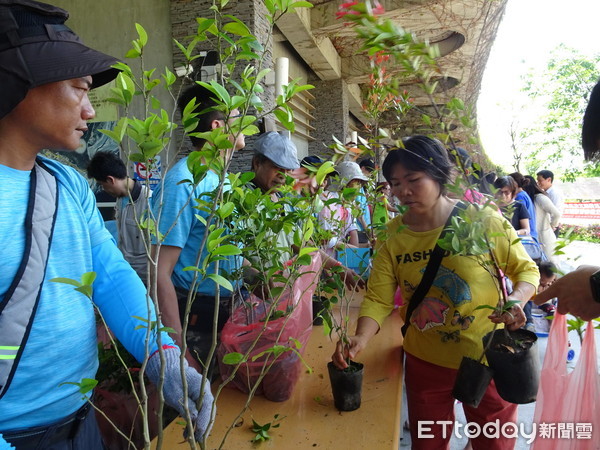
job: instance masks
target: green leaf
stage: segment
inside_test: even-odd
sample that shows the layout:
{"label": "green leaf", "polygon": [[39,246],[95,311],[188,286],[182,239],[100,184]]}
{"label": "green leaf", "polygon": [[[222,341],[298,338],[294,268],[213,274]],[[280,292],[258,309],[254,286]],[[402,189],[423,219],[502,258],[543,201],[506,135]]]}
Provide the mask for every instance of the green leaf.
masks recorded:
{"label": "green leaf", "polygon": [[83,285],[74,289],[77,291],[81,293],[87,297],[91,299],[92,297],[93,291],[91,286]]}
{"label": "green leaf", "polygon": [[244,355],[240,353],[234,352],[226,354],[225,354],[222,359],[222,363],[229,365],[236,365],[245,361]]}
{"label": "green leaf", "polygon": [[287,130],[294,132],[295,130],[295,125],[293,121],[293,115],[291,114],[291,110],[285,109],[277,109],[273,112],[276,117]]}
{"label": "green leaf", "polygon": [[55,278],[48,280],[52,282],[67,284],[70,285],[77,287],[81,287],[81,283],[79,281],[72,279],[66,278],[62,278],[58,277],[59,278]]}
{"label": "green leaf", "polygon": [[289,338],[290,341],[296,349],[300,349],[302,346],[301,342],[298,340],[292,337]]}
{"label": "green leaf", "polygon": [[234,289],[230,281],[223,277],[223,276],[216,274],[208,274],[206,277],[212,280],[219,285],[226,289],[230,291],[234,291]]}
{"label": "green leaf", "polygon": [[96,379],[83,378],[81,383],[80,384],[80,393],[84,394],[92,390],[97,386],[98,382]]}
{"label": "green leaf", "polygon": [[223,31],[233,34],[241,36],[247,36],[251,35],[250,31],[246,25],[240,22],[230,22],[223,25]]}
{"label": "green leaf", "polygon": [[291,3],[289,6],[290,9],[301,8],[312,8],[313,6],[314,5],[307,1],[298,1]]}
{"label": "green leaf", "polygon": [[176,333],[175,329],[171,328],[172,327],[163,326],[158,329],[159,332],[163,332],[171,334],[174,333]]}
{"label": "green leaf", "polygon": [[242,134],[248,136],[254,135],[259,133],[259,131],[260,131],[258,127],[254,125],[249,125],[242,130]]}
{"label": "green leaf", "polygon": [[231,101],[231,97],[225,88],[213,79],[210,83],[202,82],[198,82],[198,83],[212,92],[217,96],[219,100],[223,102],[227,105],[229,105]]}
{"label": "green leaf", "polygon": [[308,266],[312,263],[312,259],[311,255],[307,254],[308,255],[304,255],[297,258],[296,262],[300,265]]}
{"label": "green leaf", "polygon": [[224,204],[216,211],[221,219],[224,219],[230,215],[234,211],[235,207],[234,203],[232,202],[228,202]]}
{"label": "green leaf", "polygon": [[137,319],[135,320],[139,320],[145,323],[148,323],[149,321],[148,319],[140,316],[133,315],[132,318]]}
{"label": "green leaf", "polygon": [[84,377],[80,383],[74,382],[64,382],[59,384],[59,386],[68,385],[74,385],[79,387],[79,391],[81,394],[85,394],[89,392],[95,388],[98,383],[98,381],[94,379],[85,378]]}
{"label": "green leaf", "polygon": [[488,309],[492,310],[496,310],[496,308],[490,305],[480,305],[473,309],[475,310]]}
{"label": "green leaf", "polygon": [[510,300],[505,303],[503,307],[503,310],[507,310],[518,304],[522,303],[521,302],[517,300]]}
{"label": "green leaf", "polygon": [[224,256],[238,255],[242,253],[239,247],[238,247],[234,245],[228,244],[215,248],[211,253],[214,255],[226,255]]}
{"label": "green leaf", "polygon": [[316,251],[319,249],[315,247],[304,247],[300,249],[298,256],[302,256]]}
{"label": "green leaf", "polygon": [[139,36],[139,40],[142,47],[146,47],[148,40],[148,36],[146,31],[143,27],[143,26],[138,23],[135,23],[135,27]]}
{"label": "green leaf", "polygon": [[141,55],[140,51],[135,49],[130,49],[130,50],[126,52],[125,57],[131,59],[139,58]]}
{"label": "green leaf", "polygon": [[82,275],[82,279],[81,280],[83,285],[92,285],[96,278],[96,273],[92,271],[93,272],[87,272]]}

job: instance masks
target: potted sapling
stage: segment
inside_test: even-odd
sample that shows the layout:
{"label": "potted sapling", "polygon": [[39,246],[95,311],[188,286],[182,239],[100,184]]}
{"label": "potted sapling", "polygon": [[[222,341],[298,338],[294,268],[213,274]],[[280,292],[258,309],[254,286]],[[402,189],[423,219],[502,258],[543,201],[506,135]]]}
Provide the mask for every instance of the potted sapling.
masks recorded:
{"label": "potted sapling", "polygon": [[[524,329],[512,330],[496,326],[483,337],[483,350],[478,357],[463,356],[454,387],[453,394],[455,398],[470,406],[477,407],[482,398],[489,383],[493,377],[499,395],[506,401],[519,404],[535,401],[539,380],[540,369],[536,343],[537,337],[534,333]],[[480,204],[472,204],[463,210],[451,221],[448,232],[438,244],[446,251],[476,259],[477,263],[493,278],[497,288],[498,300],[495,306],[486,304],[476,307],[474,311],[488,309],[498,317],[504,314],[511,314],[511,310],[519,301],[509,300],[504,272],[511,252],[515,245],[521,245],[518,239],[512,241],[507,255],[501,261],[495,251],[497,239],[511,239],[510,223],[503,221],[503,232],[490,232],[489,220],[494,220],[494,216],[482,211],[486,208],[495,207],[488,198]]]}
{"label": "potted sapling", "polygon": [[[350,320],[350,306],[352,302],[353,294],[347,295],[344,280],[344,270],[340,267],[336,267],[331,270],[331,276],[322,282],[321,290],[328,295],[324,301],[324,308],[322,313],[325,332],[331,336],[336,335],[339,341],[345,346],[349,346],[348,333],[348,328]],[[361,400],[363,373],[363,364],[352,360],[348,358],[345,362],[349,365],[344,369],[337,368],[331,360],[327,365],[335,407],[340,411],[352,411],[358,409],[361,404]]]}
{"label": "potted sapling", "polygon": [[[321,299],[323,308],[321,315],[323,319],[324,331],[331,337],[335,336],[345,346],[349,345],[348,334],[348,328],[350,320],[350,309],[354,297],[355,289],[349,290],[345,278],[347,273],[345,267],[341,265],[329,269],[329,276],[321,278],[319,289],[322,294]],[[349,359],[345,362],[349,365],[344,369],[339,369],[330,361],[328,365],[328,371],[331,384],[335,407],[340,411],[352,411],[360,408],[363,374],[363,364]],[[342,190],[337,197],[325,201],[325,207],[332,208],[347,208],[356,195],[356,189],[348,188]],[[328,233],[335,232],[341,233],[345,226],[342,220],[336,220],[332,214]]]}

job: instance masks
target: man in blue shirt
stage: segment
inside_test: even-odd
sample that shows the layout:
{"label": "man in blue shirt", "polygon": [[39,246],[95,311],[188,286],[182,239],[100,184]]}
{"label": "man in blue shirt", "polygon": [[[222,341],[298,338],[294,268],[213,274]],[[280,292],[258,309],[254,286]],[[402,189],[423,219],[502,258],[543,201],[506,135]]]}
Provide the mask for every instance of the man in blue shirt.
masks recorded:
{"label": "man in blue shirt", "polygon": [[[181,181],[194,179],[188,165],[189,156],[176,163],[165,176],[164,182],[157,187],[152,196],[151,210],[158,223],[157,228],[164,237],[163,242],[154,241],[154,251],[158,252],[157,293],[164,324],[176,330],[173,336],[176,343],[182,345],[183,315],[191,291],[194,296],[186,339],[191,351],[186,354],[189,363],[200,370],[202,366],[208,366],[207,356],[212,342],[213,317],[217,285],[212,279],[204,278],[194,270],[183,270],[187,267],[198,267],[208,255],[206,247],[202,245],[207,225],[199,216],[207,220],[210,213],[198,207],[199,201],[212,202],[214,193],[219,186],[221,175],[211,169],[197,184]],[[214,95],[195,83],[185,91],[178,100],[179,109],[183,111],[190,101],[195,100],[198,122],[195,132],[204,132],[224,127],[227,121],[232,121],[239,113],[238,109],[231,111],[229,118],[215,108]],[[231,307],[233,293],[221,288],[218,325],[219,330],[224,325]],[[219,271],[228,275],[241,267],[242,257],[236,256],[219,261]],[[231,137],[233,152],[245,146],[244,135],[240,133],[237,137]],[[201,150],[206,140],[193,136],[189,136],[196,150]],[[208,265],[207,274],[215,274],[215,263]]]}
{"label": "man in blue shirt", "polygon": [[[113,80],[118,72],[111,67],[117,60],[85,46],[64,23],[69,15],[62,9],[30,0],[0,0],[0,91],[0,199],[0,245],[3,250],[0,276],[0,448],[7,448],[6,441],[18,449],[37,448],[92,450],[104,448],[92,409],[76,384],[95,376],[98,365],[94,306],[98,308],[116,337],[140,362],[147,360],[146,373],[152,382],[158,383],[163,355],[165,380],[163,391],[167,402],[185,416],[179,350],[166,334],[150,333],[135,316],[156,322],[154,308],[139,277],[124,259],[103,223],[86,180],[73,169],[37,155],[43,149],[77,150],[82,136],[95,113],[88,97],[89,90]],[[194,437],[199,440],[210,430],[213,398],[207,383],[201,392],[202,376],[186,366],[184,370],[189,389],[187,400]],[[91,301],[69,284],[58,282],[58,278],[80,280],[89,272],[95,272]],[[199,412],[194,405],[202,395],[204,400]]]}

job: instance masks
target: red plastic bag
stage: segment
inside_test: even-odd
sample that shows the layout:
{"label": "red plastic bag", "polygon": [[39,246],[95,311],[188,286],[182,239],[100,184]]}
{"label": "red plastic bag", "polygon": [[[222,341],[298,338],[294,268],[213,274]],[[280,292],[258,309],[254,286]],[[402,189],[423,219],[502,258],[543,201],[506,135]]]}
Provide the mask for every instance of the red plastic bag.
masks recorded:
{"label": "red plastic bag", "polygon": [[568,336],[565,316],[556,313],[550,330],[547,349],[542,370],[533,423],[537,427],[536,438],[531,448],[537,450],[590,450],[599,448],[600,436],[600,378],[598,374],[597,359],[593,323],[589,322],[585,334],[579,359],[573,371],[568,374],[566,362],[568,350]]}
{"label": "red plastic bag", "polygon": [[246,393],[257,383],[264,368],[269,368],[256,392],[273,401],[285,401],[290,397],[300,374],[301,361],[297,353],[288,349],[278,356],[268,352],[253,361],[254,357],[276,346],[295,348],[295,344],[292,338],[300,342],[301,346],[297,351],[302,355],[312,330],[312,297],[316,287],[321,269],[321,257],[313,254],[311,265],[298,267],[303,272],[288,290],[281,295],[275,310],[285,312],[283,317],[264,321],[270,307],[269,303],[253,295],[242,305],[236,309],[226,323],[221,333],[221,340],[218,350],[218,359],[221,376],[224,381],[229,378],[236,366],[223,363],[223,357],[230,353],[239,353],[245,355],[251,348],[247,361],[240,366],[233,379],[229,384]]}

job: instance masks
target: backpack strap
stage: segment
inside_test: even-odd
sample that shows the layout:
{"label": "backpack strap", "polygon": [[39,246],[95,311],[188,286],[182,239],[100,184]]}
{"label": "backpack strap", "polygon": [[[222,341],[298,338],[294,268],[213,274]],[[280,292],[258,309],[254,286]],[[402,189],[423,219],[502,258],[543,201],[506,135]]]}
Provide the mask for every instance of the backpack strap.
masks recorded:
{"label": "backpack strap", "polygon": [[[432,285],[439,269],[445,252],[437,242],[432,252],[420,283],[409,301],[404,324],[401,329],[402,335],[404,338],[410,324],[410,319],[413,313],[422,301]],[[442,239],[445,235],[453,217],[457,214],[460,209],[465,209],[466,205],[458,201],[448,217],[443,229],[440,234],[438,241]]]}
{"label": "backpack strap", "polygon": [[52,173],[40,160],[36,160],[30,179],[30,189],[25,224],[25,245],[22,260],[15,276],[0,305],[0,399],[5,394],[11,383],[29,335],[42,290],[58,206],[58,190],[56,178]]}

